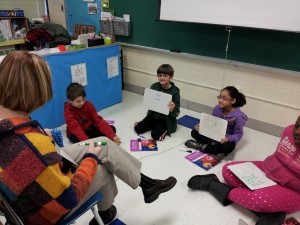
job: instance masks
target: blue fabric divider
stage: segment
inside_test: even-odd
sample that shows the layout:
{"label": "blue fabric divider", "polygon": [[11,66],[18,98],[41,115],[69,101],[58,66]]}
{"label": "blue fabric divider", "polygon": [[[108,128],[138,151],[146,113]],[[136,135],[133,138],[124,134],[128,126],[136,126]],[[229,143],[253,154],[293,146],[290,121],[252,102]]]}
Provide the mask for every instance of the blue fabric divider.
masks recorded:
{"label": "blue fabric divider", "polygon": [[187,127],[187,128],[194,129],[194,127],[197,123],[198,125],[200,121],[200,119],[196,118],[186,115],[182,117],[177,120],[177,124]]}
{"label": "blue fabric divider", "polygon": [[[45,56],[43,57],[48,63],[51,69],[52,77],[53,98],[41,108],[31,114],[31,118],[39,121],[44,128],[54,128],[60,126],[65,123],[64,116],[64,102],[67,100],[66,95],[66,88],[72,81],[71,70],[70,66],[82,63],[86,63],[87,79],[88,84],[84,87],[87,95],[85,98],[93,103],[97,111],[108,107],[122,101],[122,83],[120,55],[120,45],[111,45],[109,46],[95,47],[77,51]],[[112,78],[108,79],[107,66],[107,58],[113,57],[118,55],[119,75]]]}

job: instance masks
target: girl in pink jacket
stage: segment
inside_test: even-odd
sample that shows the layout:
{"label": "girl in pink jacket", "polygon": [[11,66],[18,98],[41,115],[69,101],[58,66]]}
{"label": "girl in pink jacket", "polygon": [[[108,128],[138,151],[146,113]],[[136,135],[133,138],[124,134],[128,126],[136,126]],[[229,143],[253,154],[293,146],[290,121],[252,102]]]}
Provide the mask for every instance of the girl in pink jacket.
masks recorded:
{"label": "girl in pink jacket", "polygon": [[225,164],[222,170],[223,176],[227,184],[221,183],[215,174],[199,175],[192,177],[188,183],[188,187],[195,190],[207,190],[213,195],[224,205],[228,205],[234,202],[254,212],[259,218],[256,225],[281,225],[284,221],[286,213],[292,213],[300,210],[300,115],[295,123],[285,128],[283,132],[279,143],[275,152],[263,161],[253,161],[252,163],[254,164],[265,173],[265,175],[277,183],[276,185],[255,190],[251,190],[227,168],[228,166],[244,162],[232,162]]}

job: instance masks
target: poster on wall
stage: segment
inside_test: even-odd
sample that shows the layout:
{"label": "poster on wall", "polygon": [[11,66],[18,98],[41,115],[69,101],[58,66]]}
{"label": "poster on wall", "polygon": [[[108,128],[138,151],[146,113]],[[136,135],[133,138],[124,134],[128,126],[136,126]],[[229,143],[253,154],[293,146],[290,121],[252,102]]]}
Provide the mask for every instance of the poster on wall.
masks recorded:
{"label": "poster on wall", "polygon": [[96,3],[88,3],[88,14],[98,14],[98,4]]}
{"label": "poster on wall", "polygon": [[107,67],[108,79],[110,79],[111,78],[119,75],[119,65],[118,56],[115,56],[107,58]]}
{"label": "poster on wall", "polygon": [[87,81],[87,80],[86,63],[82,63],[80,64],[72,65],[71,68],[72,82],[75,82],[81,84],[82,86],[86,86],[88,84]]}

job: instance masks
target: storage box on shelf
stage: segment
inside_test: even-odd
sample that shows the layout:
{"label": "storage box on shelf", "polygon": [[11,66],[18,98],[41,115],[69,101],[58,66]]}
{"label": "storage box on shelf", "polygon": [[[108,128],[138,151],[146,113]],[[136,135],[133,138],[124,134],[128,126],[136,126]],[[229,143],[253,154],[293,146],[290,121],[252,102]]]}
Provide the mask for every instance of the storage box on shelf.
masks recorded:
{"label": "storage box on shelf", "polygon": [[131,22],[129,22],[118,20],[111,20],[113,21],[105,20],[100,20],[100,24],[101,32],[107,34],[112,34],[122,36],[131,36]]}
{"label": "storage box on shelf", "polygon": [[21,29],[24,28],[27,33],[29,31],[29,27],[28,20],[26,17],[8,17],[0,16],[0,20],[9,20],[10,26],[12,33],[13,38],[14,36],[16,31]]}
{"label": "storage box on shelf", "polygon": [[24,17],[24,11],[19,9],[17,10],[0,10],[0,17]]}

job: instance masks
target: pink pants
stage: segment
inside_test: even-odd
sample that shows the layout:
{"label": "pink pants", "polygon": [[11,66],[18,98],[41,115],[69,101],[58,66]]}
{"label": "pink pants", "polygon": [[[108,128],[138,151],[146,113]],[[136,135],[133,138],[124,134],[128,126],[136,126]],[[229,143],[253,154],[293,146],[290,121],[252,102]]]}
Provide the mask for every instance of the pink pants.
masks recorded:
{"label": "pink pants", "polygon": [[[269,213],[274,212],[281,212],[290,213],[295,212],[300,210],[300,193],[297,192],[285,187],[278,185],[268,187],[259,189],[253,191],[246,187],[226,166],[242,163],[242,161],[237,161],[235,162],[231,162],[224,165],[222,171],[223,176],[227,184],[235,188],[231,190],[228,195],[228,199],[235,203],[236,203],[247,209],[259,212]],[[264,172],[263,161],[253,161],[254,164]]]}

